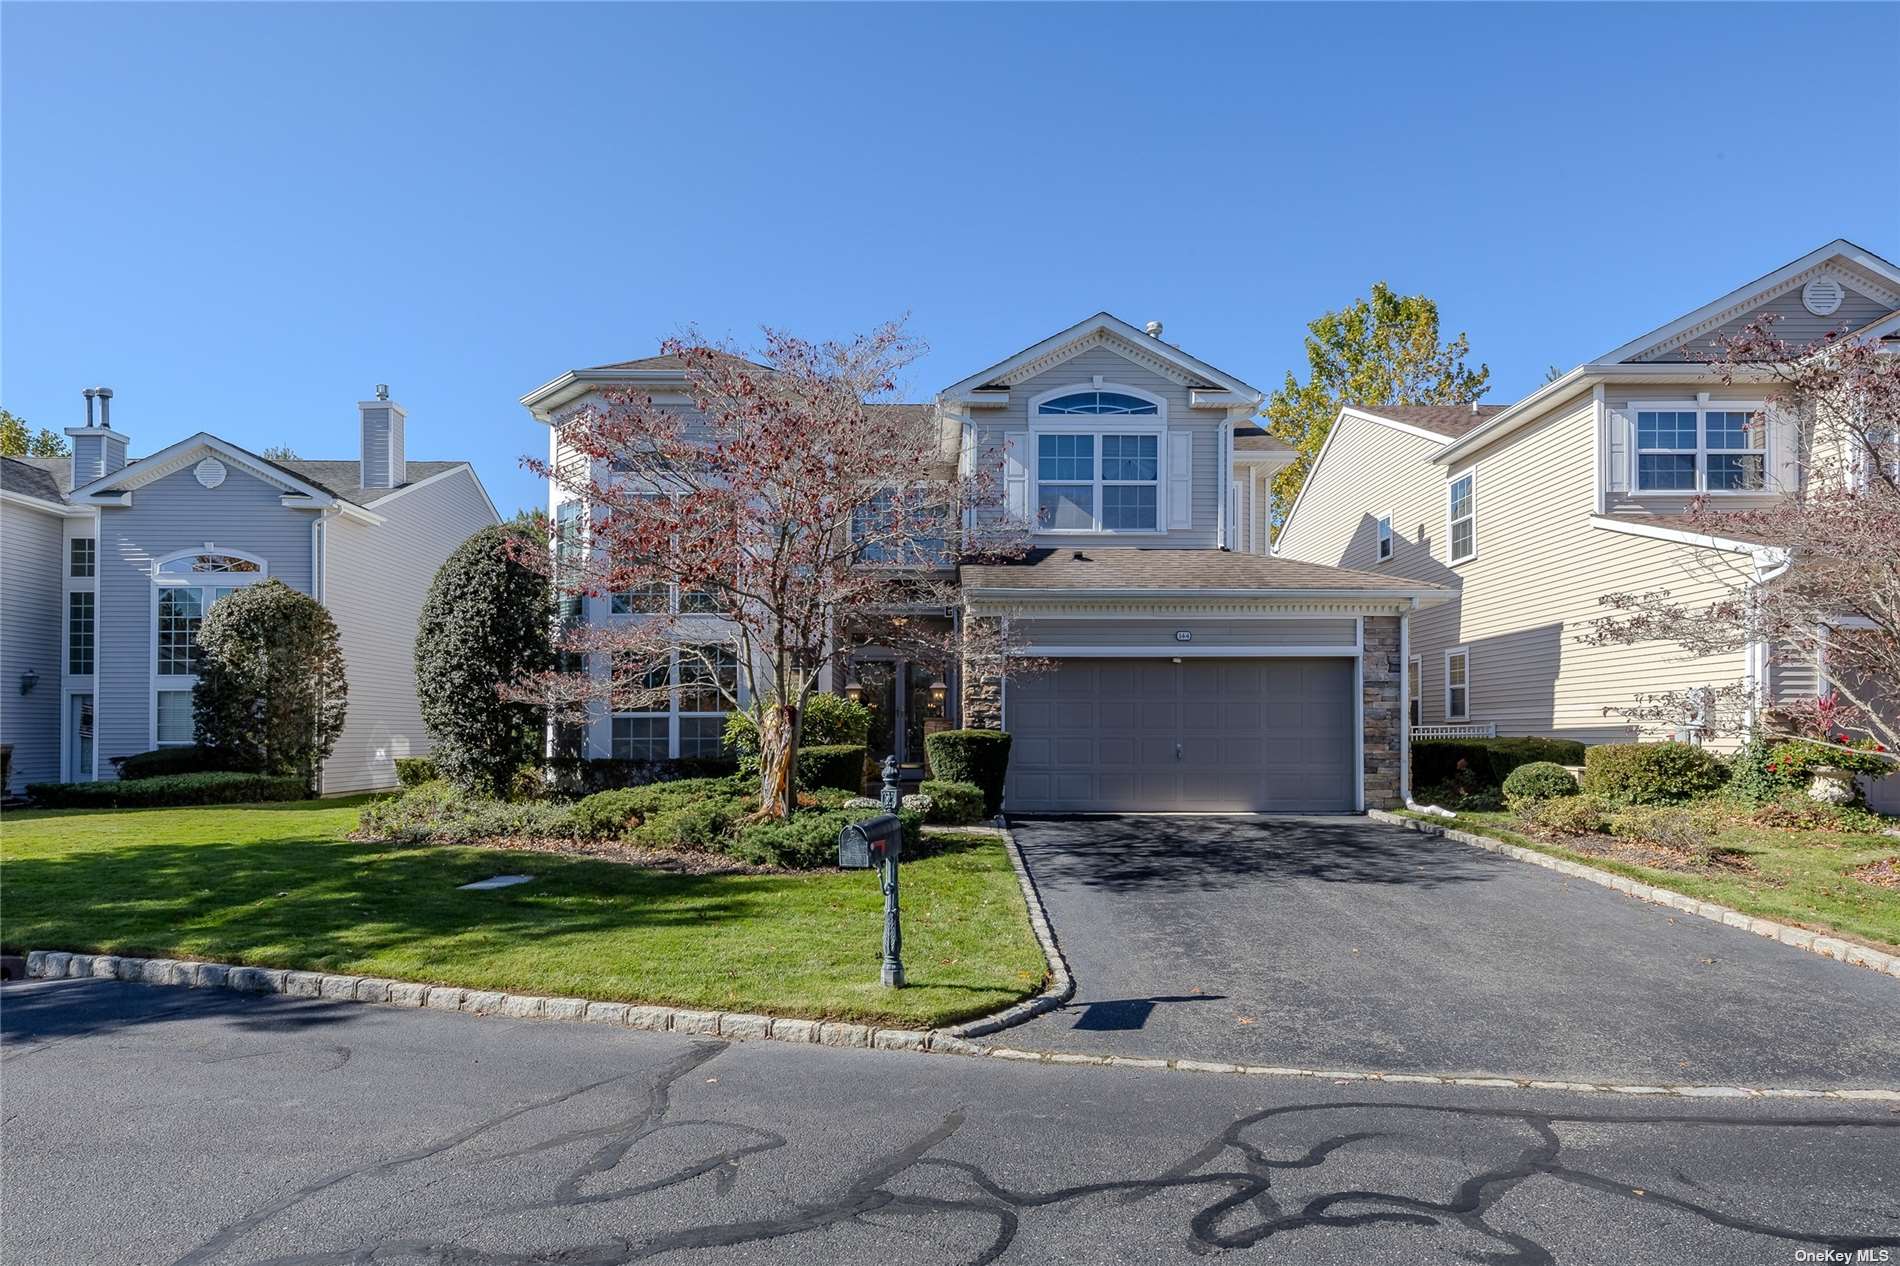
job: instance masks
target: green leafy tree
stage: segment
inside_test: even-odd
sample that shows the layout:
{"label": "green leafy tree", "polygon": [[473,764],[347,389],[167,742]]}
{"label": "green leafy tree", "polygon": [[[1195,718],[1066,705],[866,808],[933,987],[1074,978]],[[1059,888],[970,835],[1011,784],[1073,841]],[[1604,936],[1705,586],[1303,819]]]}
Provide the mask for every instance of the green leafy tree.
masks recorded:
{"label": "green leafy tree", "polygon": [[59,434],[47,428],[32,432],[25,420],[0,407],[0,456],[22,456],[59,457],[68,456],[70,451],[65,439]]}
{"label": "green leafy tree", "polygon": [[439,773],[468,792],[504,798],[518,769],[540,755],[545,711],[534,704],[503,699],[503,686],[552,667],[552,604],[548,576],[518,561],[511,549],[532,538],[524,524],[512,523],[482,529],[456,550],[437,572],[422,609],[416,646],[417,686],[422,715]]}
{"label": "green leafy tree", "polygon": [[193,701],[200,745],[216,755],[219,768],[301,777],[313,788],[319,768],[334,747],[345,721],[348,689],[337,627],[323,604],[275,579],[235,590],[211,605],[198,632],[200,659]]}
{"label": "green leafy tree", "polygon": [[1303,383],[1289,370],[1282,387],[1270,394],[1263,412],[1268,431],[1294,447],[1298,457],[1275,477],[1275,531],[1302,486],[1342,405],[1461,404],[1477,400],[1486,389],[1490,370],[1482,363],[1474,371],[1464,363],[1469,350],[1466,334],[1442,343],[1437,304],[1425,295],[1398,295],[1383,283],[1374,283],[1369,297],[1309,322],[1305,344],[1308,375]]}
{"label": "green leafy tree", "polygon": [[267,460],[275,462],[299,461],[299,455],[289,446],[278,444],[269,446],[263,449],[259,455]]}

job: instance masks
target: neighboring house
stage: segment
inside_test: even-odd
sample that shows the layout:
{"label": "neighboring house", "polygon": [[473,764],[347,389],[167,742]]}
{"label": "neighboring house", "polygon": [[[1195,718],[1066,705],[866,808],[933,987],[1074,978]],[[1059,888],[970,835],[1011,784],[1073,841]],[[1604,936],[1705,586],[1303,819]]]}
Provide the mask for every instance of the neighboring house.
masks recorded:
{"label": "neighboring house", "polygon": [[[1451,586],[1458,598],[1413,620],[1408,707],[1414,725],[1607,741],[1671,736],[1669,729],[1634,727],[1604,709],[1632,705],[1640,694],[1742,683],[1769,700],[1808,696],[1826,687],[1826,666],[1771,654],[1768,646],[1692,660],[1671,642],[1600,648],[1578,640],[1606,593],[1666,590],[1685,605],[1712,599],[1729,583],[1754,583],[1781,559],[1773,544],[1690,531],[1682,517],[1690,499],[1705,493],[1722,507],[1756,508],[1796,488],[1802,472],[1792,425],[1758,419],[1765,391],[1754,384],[1725,385],[1708,359],[1719,352],[1718,339],[1773,311],[1779,337],[1802,344],[1836,330],[1884,340],[1900,336],[1900,268],[1851,242],[1836,241],[1574,369],[1511,406],[1342,408],[1273,548],[1279,558],[1355,568]],[[1879,794],[1900,795],[1896,777]]]}
{"label": "neighboring house", "polygon": [[[1007,510],[1036,526],[1033,553],[1016,565],[962,567],[962,605],[943,620],[1009,619],[1014,639],[1054,669],[1003,680],[965,679],[955,664],[923,663],[872,650],[857,653],[840,688],[872,706],[875,754],[895,754],[912,777],[922,773],[924,734],[950,724],[1009,729],[1015,737],[1006,803],[1016,811],[1163,810],[1348,811],[1398,802],[1403,778],[1402,675],[1411,613],[1449,599],[1441,585],[1387,571],[1347,570],[1267,556],[1268,485],[1293,454],[1254,425],[1261,392],[1161,339],[1158,322],[1145,332],[1103,312],[961,380],[921,407],[936,412],[945,453],[967,468],[982,453],[1004,451]],[[657,758],[716,753],[721,705],[715,691],[680,685],[666,710],[595,716],[583,736],[588,755]],[[689,408],[678,361],[656,357],[567,372],[522,399],[536,419],[549,423],[587,403],[604,387],[640,386],[659,404]],[[582,613],[589,620],[632,619],[679,595],[653,593],[586,598]],[[587,509],[555,488],[549,512],[581,534]],[[558,470],[586,460],[551,433],[550,461]],[[710,619],[699,644],[718,645],[723,634]]]}
{"label": "neighboring house", "polygon": [[68,429],[72,457],[0,459],[0,534],[4,534],[4,690],[0,692],[0,740],[12,746],[11,793],[31,782],[115,777],[112,759],[192,741],[197,629],[209,604],[234,588],[273,577],[324,602],[337,622],[350,686],[347,724],[321,774],[322,791],[332,794],[394,785],[393,758],[427,750],[415,692],[413,649],[421,603],[437,567],[470,535],[499,517],[468,462],[405,460],[403,410],[384,396],[358,405],[361,448],[356,460],[274,462],[202,431],[136,461],[127,459],[129,437],[93,415],[89,391],[87,425]]}

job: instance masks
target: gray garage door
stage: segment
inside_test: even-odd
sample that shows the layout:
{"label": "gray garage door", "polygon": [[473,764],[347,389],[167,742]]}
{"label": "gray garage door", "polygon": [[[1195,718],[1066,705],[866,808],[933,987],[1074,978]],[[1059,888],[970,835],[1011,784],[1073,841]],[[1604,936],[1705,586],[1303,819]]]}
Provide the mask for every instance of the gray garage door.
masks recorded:
{"label": "gray garage door", "polygon": [[1014,735],[1005,807],[1014,812],[1150,811],[1351,811],[1354,806],[1353,666],[1351,659],[1265,659],[1074,659],[1008,684],[1006,726]]}

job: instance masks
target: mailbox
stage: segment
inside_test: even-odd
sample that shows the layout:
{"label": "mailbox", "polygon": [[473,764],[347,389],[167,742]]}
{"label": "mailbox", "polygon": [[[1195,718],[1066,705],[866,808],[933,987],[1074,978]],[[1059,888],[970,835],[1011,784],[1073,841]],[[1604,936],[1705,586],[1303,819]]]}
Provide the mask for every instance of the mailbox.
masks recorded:
{"label": "mailbox", "polygon": [[896,815],[884,814],[845,827],[841,830],[838,842],[840,867],[862,869],[897,861],[901,848],[901,825]]}

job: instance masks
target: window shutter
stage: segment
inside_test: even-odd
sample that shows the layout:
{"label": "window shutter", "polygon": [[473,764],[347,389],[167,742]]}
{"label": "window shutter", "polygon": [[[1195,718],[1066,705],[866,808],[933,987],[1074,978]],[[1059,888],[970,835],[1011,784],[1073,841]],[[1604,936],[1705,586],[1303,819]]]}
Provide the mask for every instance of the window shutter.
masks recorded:
{"label": "window shutter", "polygon": [[1634,424],[1632,415],[1627,410],[1611,410],[1606,413],[1608,454],[1607,486],[1610,491],[1627,492],[1631,486],[1631,473],[1634,463]]}
{"label": "window shutter", "polygon": [[1005,435],[1004,476],[1005,508],[1009,516],[1019,520],[1027,520],[1030,516],[1029,472],[1028,463],[1029,433],[1025,431],[1010,432]]}
{"label": "window shutter", "polygon": [[1167,435],[1167,528],[1172,529],[1191,528],[1193,523],[1192,488],[1192,433],[1184,431],[1170,431]]}
{"label": "window shutter", "polygon": [[1770,404],[1765,409],[1765,439],[1767,446],[1765,464],[1769,489],[1778,492],[1795,492],[1799,489],[1801,456],[1798,450],[1801,440],[1801,430],[1798,417],[1791,410],[1779,409]]}

